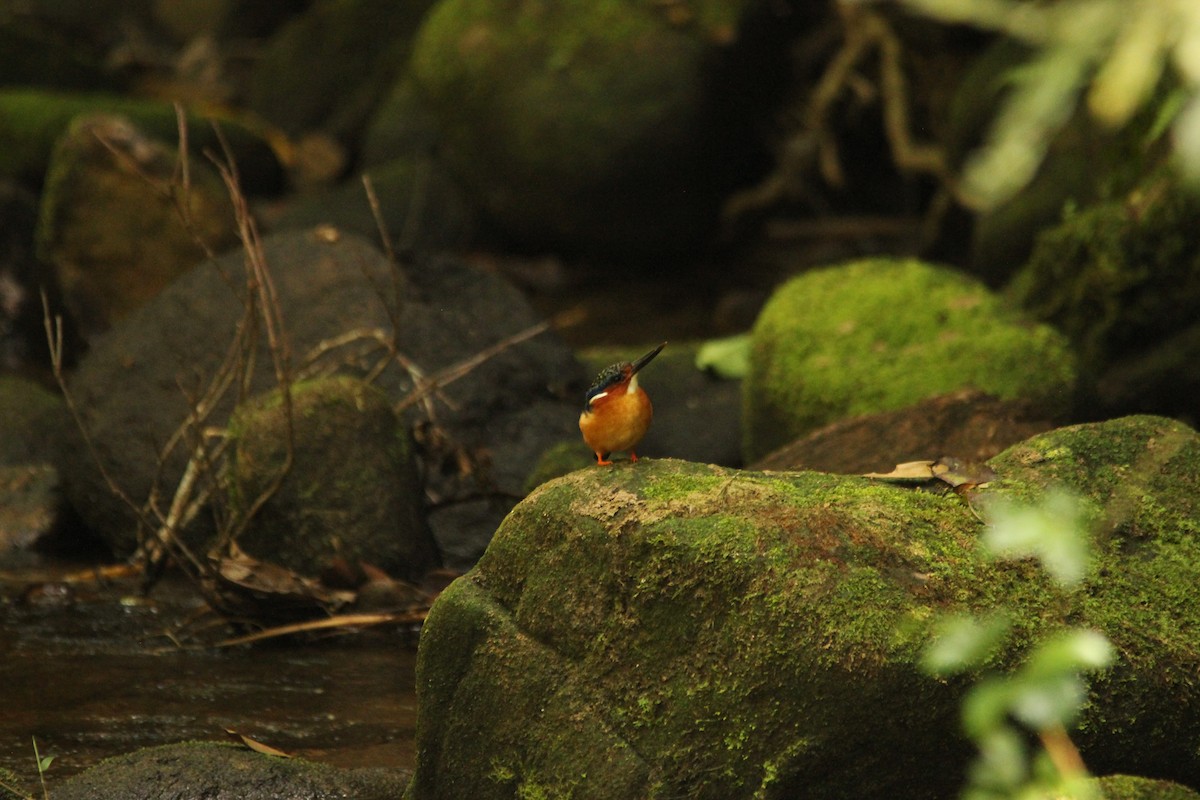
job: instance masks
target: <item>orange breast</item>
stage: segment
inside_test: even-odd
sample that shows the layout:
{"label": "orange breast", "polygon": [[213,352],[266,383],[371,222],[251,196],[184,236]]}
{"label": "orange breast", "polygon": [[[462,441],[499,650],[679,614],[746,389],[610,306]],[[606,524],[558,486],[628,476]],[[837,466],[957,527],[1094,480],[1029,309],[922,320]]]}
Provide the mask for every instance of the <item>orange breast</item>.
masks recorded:
{"label": "orange breast", "polygon": [[592,450],[602,453],[623,452],[634,449],[648,431],[653,415],[652,403],[643,389],[639,388],[632,393],[621,391],[593,401],[591,410],[581,413],[579,424],[585,441]]}

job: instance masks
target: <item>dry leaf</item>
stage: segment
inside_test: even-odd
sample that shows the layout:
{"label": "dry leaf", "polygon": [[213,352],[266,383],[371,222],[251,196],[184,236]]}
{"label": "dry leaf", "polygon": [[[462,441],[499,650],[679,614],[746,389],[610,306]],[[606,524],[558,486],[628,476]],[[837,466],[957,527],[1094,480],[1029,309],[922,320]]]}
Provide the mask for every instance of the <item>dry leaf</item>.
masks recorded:
{"label": "dry leaf", "polygon": [[229,728],[224,728],[224,731],[232,738],[240,742],[252,750],[270,756],[284,758],[292,758],[291,754],[282,751],[265,744]]}

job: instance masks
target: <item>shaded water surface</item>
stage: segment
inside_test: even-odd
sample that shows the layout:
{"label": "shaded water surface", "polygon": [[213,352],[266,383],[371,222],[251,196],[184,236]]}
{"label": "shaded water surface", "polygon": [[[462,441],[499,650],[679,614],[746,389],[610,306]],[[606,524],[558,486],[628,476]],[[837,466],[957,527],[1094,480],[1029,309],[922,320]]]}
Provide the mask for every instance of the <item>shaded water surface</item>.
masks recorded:
{"label": "shaded water surface", "polygon": [[415,714],[414,673],[415,652],[411,638],[391,630],[339,636],[304,644],[261,644],[221,650],[179,650],[163,634],[197,609],[194,593],[183,583],[157,588],[149,601],[128,596],[118,587],[80,589],[57,600],[57,584],[48,584],[49,597],[37,590],[27,599],[26,587],[40,582],[18,582],[11,572],[0,575],[4,598],[0,607],[0,765],[36,783],[37,775],[30,737],[36,737],[40,754],[56,756],[47,776],[49,785],[102,759],[144,746],[191,739],[224,740],[226,727],[287,752],[339,766],[412,767]]}

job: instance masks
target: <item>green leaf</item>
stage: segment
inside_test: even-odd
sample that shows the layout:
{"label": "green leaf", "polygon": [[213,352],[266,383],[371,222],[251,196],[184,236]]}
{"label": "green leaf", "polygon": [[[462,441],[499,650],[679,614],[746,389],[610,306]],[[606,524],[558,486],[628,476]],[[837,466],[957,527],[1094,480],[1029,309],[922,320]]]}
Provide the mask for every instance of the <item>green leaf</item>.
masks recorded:
{"label": "green leaf", "polygon": [[748,333],[707,341],[698,348],[695,360],[696,368],[703,370],[710,370],[723,379],[742,379],[749,372],[749,356],[751,337]]}
{"label": "green leaf", "polygon": [[981,680],[965,696],[962,705],[962,720],[965,733],[973,739],[979,739],[996,729],[1003,726],[1009,711],[1013,695],[1013,691],[1008,678],[992,676]]}
{"label": "green leaf", "polygon": [[1027,748],[1020,734],[1011,727],[1006,725],[996,728],[978,740],[979,756],[971,767],[971,780],[974,785],[995,790],[1002,790],[1006,794],[1020,785],[1027,778]]}
{"label": "green leaf", "polygon": [[995,651],[1009,631],[1009,621],[1004,615],[997,614],[977,619],[969,615],[956,615],[943,618],[936,626],[934,638],[924,650],[921,657],[921,668],[928,673],[935,675],[953,675],[983,665]]}
{"label": "green leaf", "polygon": [[1041,504],[1026,506],[998,503],[982,539],[985,548],[999,558],[1013,559],[1036,557],[1055,581],[1066,587],[1076,587],[1086,575],[1089,564],[1089,544],[1085,529],[1082,502],[1067,492],[1055,492],[1048,495]]}
{"label": "green leaf", "polygon": [[1056,725],[1066,726],[1074,720],[1086,697],[1086,686],[1076,674],[1062,674],[1038,679],[1028,679],[1014,681],[1015,690],[1012,697],[1011,712],[1016,719],[1034,730],[1043,730]]}
{"label": "green leaf", "polygon": [[1102,669],[1110,664],[1115,656],[1115,650],[1103,633],[1088,629],[1068,629],[1041,643],[1030,655],[1022,669],[1022,673],[1035,677],[1048,676],[1060,673]]}

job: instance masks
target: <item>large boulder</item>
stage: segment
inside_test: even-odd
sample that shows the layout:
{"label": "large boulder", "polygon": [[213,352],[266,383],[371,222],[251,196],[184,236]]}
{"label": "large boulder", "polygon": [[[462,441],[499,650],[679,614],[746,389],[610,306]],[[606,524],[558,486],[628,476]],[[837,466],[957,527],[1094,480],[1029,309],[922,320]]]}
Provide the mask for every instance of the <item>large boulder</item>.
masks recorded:
{"label": "large boulder", "polygon": [[936,395],[967,388],[979,389],[1004,400],[1021,400],[1050,418],[1061,416],[1072,405],[1077,363],[1063,336],[1049,326],[1030,323],[980,283],[960,273],[914,260],[877,258],[816,270],[797,277],[777,289],[761,312],[753,331],[749,372],[744,382],[744,452],[749,462],[821,426],[844,417],[897,409]]}
{"label": "large boulder", "polygon": [[723,99],[717,86],[732,80],[724,58],[739,34],[739,25],[757,0],[700,3],[662,8],[621,0],[586,3],[496,3],[485,0],[440,0],[425,19],[414,47],[410,72],[417,91],[440,124],[444,139],[442,156],[491,219],[505,233],[528,246],[645,254],[693,249],[714,220],[717,199],[734,151],[728,128],[746,123],[764,82],[761,73],[755,73],[756,85],[730,89]]}
{"label": "large boulder", "polygon": [[[1000,477],[972,500],[859,478],[810,473],[752,473],[684,462],[647,460],[584,470],[545,484],[510,513],[478,566],[443,592],[424,626],[418,660],[418,762],[407,800],[442,798],[747,798],[946,797],[960,787],[970,748],[958,731],[963,682],[930,679],[917,664],[932,621],[943,611],[990,613],[1003,606],[1014,618],[1014,636],[994,661],[1000,669],[1014,665],[1031,642],[1068,624],[1098,628],[1114,643],[1119,659],[1090,689],[1078,738],[1089,767],[1097,771],[1151,774],[1194,784],[1200,779],[1200,687],[1194,679],[1200,655],[1200,607],[1190,600],[1200,573],[1200,436],[1184,425],[1160,418],[1138,417],[1053,431],[1026,441],[990,462]],[[982,524],[971,504],[986,512],[989,498],[1040,497],[1053,484],[1077,491],[1098,538],[1094,568],[1079,596],[1066,595],[1030,562],[988,562],[977,547]]]}
{"label": "large boulder", "polygon": [[[288,233],[265,239],[262,253],[270,268],[288,343],[297,361],[319,345],[351,331],[379,331],[387,339],[395,323],[399,351],[427,376],[458,363],[539,321],[517,291],[495,276],[480,272],[451,257],[429,257],[396,271],[376,248],[362,238],[325,233]],[[171,492],[185,470],[186,448],[178,447],[160,464],[160,450],[194,409],[189,398],[199,398],[228,354],[244,310],[244,253],[236,252],[198,266],[94,343],[70,381],[70,388],[106,472],[130,499],[140,503],[157,484],[159,492]],[[426,491],[439,502],[428,518],[450,567],[468,567],[479,556],[498,523],[521,495],[526,477],[542,450],[573,430],[586,377],[566,346],[552,333],[544,333],[507,349],[428,397],[436,418],[420,425]],[[119,554],[127,554],[136,546],[136,521],[128,505],[116,495],[78,440],[61,447],[58,460],[68,500]],[[334,351],[324,361],[347,375],[364,376],[383,353],[378,349],[365,362],[356,356],[369,341]],[[252,355],[259,366],[247,380],[243,397],[277,388],[265,335]],[[375,383],[396,402],[414,385],[407,371],[391,361]],[[232,390],[213,409],[205,425],[224,428],[236,399]]]}

